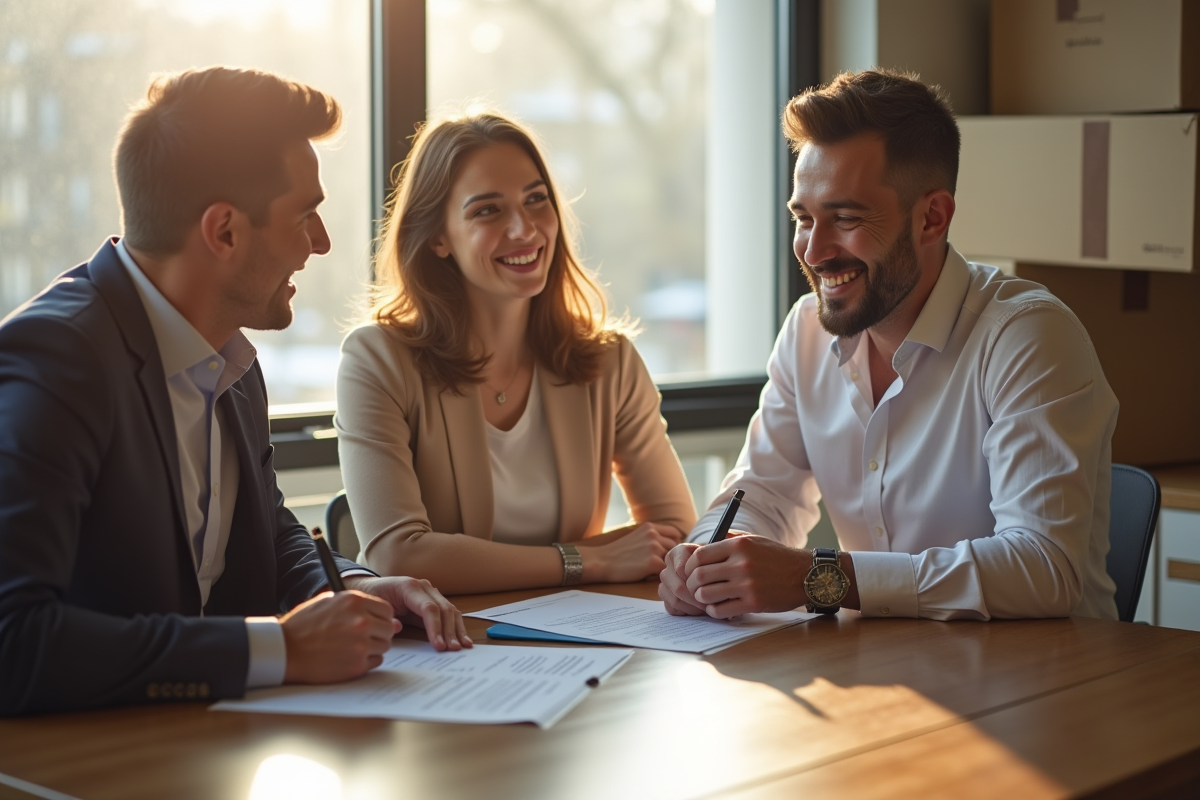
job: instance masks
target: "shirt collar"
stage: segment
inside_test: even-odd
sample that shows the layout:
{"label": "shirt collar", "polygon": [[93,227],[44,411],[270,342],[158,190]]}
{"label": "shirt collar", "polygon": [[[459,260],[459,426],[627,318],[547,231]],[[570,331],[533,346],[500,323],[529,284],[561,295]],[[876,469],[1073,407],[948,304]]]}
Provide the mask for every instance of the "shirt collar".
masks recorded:
{"label": "shirt collar", "polygon": [[[116,243],[115,250],[134,283],[154,333],[165,375],[168,379],[218,355],[229,365],[223,372],[236,371],[235,380],[241,377],[252,365],[257,352],[241,331],[237,331],[222,348],[219,354],[158,289],[138,266],[121,239]],[[234,381],[226,379],[220,382],[227,384]]]}
{"label": "shirt collar", "polygon": [[940,353],[944,349],[957,322],[966,296],[970,281],[969,269],[965,260],[953,247],[948,244],[946,257],[940,275],[905,341],[928,346]]}
{"label": "shirt collar", "polygon": [[[948,245],[947,254],[938,278],[918,317],[897,353],[909,350],[905,345],[910,342],[925,345],[939,352],[943,350],[954,328],[969,287],[970,278],[967,262],[952,246]],[[860,333],[852,337],[834,337],[830,344],[830,351],[838,361],[839,367],[843,366],[854,354],[862,337]]]}

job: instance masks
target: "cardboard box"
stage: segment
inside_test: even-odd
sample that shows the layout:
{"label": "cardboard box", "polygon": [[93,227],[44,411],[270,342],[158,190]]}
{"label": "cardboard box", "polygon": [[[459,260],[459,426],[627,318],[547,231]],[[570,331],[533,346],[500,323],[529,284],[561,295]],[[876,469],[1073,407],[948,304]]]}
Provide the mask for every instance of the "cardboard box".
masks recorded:
{"label": "cardboard box", "polygon": [[1121,404],[1113,442],[1113,461],[1143,466],[1200,461],[1200,417],[1197,400],[1200,395],[1200,370],[1195,369],[1196,353],[1200,346],[1200,273],[1184,274],[1131,272],[1017,264],[1017,275],[1042,284],[1074,311],[1089,333],[1107,379]]}
{"label": "cardboard box", "polygon": [[997,0],[991,3],[991,106],[993,114],[1081,114],[1189,110],[1200,109],[1200,0]]}
{"label": "cardboard box", "polygon": [[957,210],[950,229],[950,239],[961,253],[983,258],[996,257],[1037,263],[1180,272],[1193,271],[1197,244],[1197,142],[1200,137],[1200,114],[1174,114],[1119,117],[961,117],[962,151],[956,199]]}
{"label": "cardboard box", "polygon": [[988,110],[988,37],[989,15],[987,0],[823,0],[820,7],[821,33],[821,80],[826,83],[841,71],[856,71],[882,66],[917,72],[926,83],[940,85],[946,92],[956,113],[962,115],[986,114]]}

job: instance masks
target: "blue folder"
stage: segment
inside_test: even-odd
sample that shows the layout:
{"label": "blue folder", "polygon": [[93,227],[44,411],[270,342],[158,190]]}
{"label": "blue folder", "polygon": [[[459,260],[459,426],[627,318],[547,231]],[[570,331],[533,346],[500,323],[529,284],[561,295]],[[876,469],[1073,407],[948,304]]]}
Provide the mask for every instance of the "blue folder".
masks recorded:
{"label": "blue folder", "polygon": [[583,644],[607,644],[599,641],[549,632],[503,623],[499,623],[488,628],[486,632],[489,638],[505,640],[521,640],[551,642]]}

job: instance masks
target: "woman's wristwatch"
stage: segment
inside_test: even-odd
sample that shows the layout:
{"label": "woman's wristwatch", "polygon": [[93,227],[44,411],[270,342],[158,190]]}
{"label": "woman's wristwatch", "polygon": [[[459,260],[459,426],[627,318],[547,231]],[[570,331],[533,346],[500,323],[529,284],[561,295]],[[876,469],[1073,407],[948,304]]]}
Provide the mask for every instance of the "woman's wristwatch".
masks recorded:
{"label": "woman's wristwatch", "polygon": [[563,563],[563,579],[561,585],[565,586],[581,584],[583,577],[583,561],[578,549],[575,545],[571,544],[554,543],[553,545],[560,553]]}

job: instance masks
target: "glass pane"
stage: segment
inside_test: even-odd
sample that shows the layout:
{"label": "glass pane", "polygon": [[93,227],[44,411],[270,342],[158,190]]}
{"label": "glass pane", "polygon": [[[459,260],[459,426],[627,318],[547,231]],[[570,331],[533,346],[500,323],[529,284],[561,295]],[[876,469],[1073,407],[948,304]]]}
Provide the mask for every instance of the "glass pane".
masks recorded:
{"label": "glass pane", "polygon": [[530,124],[547,145],[549,162],[565,198],[576,198],[574,209],[582,222],[584,263],[598,270],[617,314],[627,309],[644,325],[636,346],[658,379],[670,374],[705,372],[705,157],[712,0],[428,0],[428,101],[433,112],[481,101]]}
{"label": "glass pane", "polygon": [[110,157],[120,122],[128,106],[143,96],[151,73],[220,63],[274,70],[332,93],[346,111],[343,132],[337,144],[321,148],[322,172],[329,199],[321,209],[334,245],[330,255],[311,259],[307,269],[296,276],[295,322],[283,332],[250,332],[266,375],[272,403],[331,401],[340,337],[366,282],[370,238],[369,11],[367,0],[41,0],[30,2],[5,1],[0,12],[0,311],[5,314],[42,288],[54,276],[91,256],[107,236],[119,233],[119,215]]}

